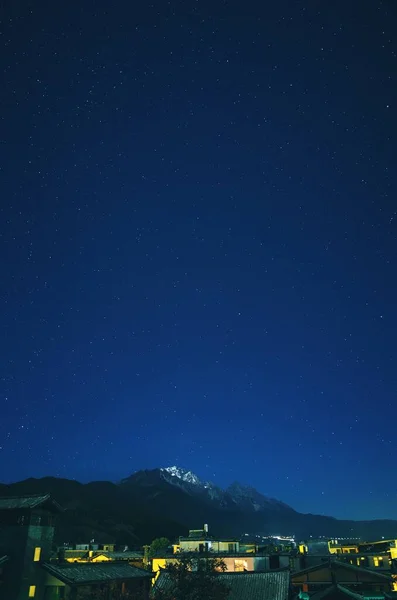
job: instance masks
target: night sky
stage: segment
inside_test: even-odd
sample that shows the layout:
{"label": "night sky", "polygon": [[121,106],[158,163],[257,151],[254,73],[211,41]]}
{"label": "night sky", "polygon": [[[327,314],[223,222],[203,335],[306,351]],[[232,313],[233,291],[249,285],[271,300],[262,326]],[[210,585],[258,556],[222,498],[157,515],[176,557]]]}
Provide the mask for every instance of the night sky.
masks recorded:
{"label": "night sky", "polygon": [[119,480],[137,470],[177,464],[225,487],[236,479],[302,510],[352,518],[397,517],[396,442],[397,158],[397,7],[394,0],[240,2],[223,0],[138,2],[93,0],[51,3],[8,0],[2,14],[0,151],[1,355],[0,479],[6,482],[51,475],[87,481],[97,479]]}

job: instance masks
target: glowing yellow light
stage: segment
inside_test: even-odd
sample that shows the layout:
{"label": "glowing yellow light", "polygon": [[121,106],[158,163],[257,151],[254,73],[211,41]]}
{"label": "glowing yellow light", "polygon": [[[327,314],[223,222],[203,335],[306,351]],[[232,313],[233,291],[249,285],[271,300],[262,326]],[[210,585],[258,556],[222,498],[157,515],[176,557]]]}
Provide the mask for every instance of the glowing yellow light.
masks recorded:
{"label": "glowing yellow light", "polygon": [[33,559],[35,562],[40,561],[41,549],[40,547],[36,547],[34,551],[34,557]]}

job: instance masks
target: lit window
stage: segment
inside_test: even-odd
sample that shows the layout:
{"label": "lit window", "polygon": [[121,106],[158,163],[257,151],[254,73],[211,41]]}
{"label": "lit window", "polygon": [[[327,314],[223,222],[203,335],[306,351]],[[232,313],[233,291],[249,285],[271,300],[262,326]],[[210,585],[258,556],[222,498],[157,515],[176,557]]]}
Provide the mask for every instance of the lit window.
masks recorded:
{"label": "lit window", "polygon": [[36,586],[32,585],[30,586],[29,587],[29,597],[31,598],[35,596]]}
{"label": "lit window", "polygon": [[34,557],[33,559],[35,562],[40,561],[41,549],[40,547],[36,547],[34,551]]}
{"label": "lit window", "polygon": [[237,572],[241,572],[246,571],[248,570],[248,566],[247,561],[241,560],[235,560],[234,563],[235,569],[233,569]]}

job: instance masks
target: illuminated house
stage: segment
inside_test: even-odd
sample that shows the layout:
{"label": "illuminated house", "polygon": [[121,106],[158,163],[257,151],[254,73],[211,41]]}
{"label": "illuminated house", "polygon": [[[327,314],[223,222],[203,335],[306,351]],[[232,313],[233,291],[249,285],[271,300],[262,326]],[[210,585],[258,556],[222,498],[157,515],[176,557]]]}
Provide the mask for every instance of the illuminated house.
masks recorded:
{"label": "illuminated house", "polygon": [[[333,539],[328,541],[326,551],[324,551],[324,542],[303,542],[298,545],[299,553],[296,561],[301,569],[309,567],[326,562],[331,556],[339,561],[350,563],[351,565],[392,573],[394,577],[397,577],[397,540],[383,540],[368,542],[361,542],[357,540],[343,540]],[[396,591],[397,589],[397,579],[396,581]]]}
{"label": "illuminated house", "polygon": [[[219,553],[218,557],[222,559],[225,564],[227,572],[242,572],[264,570],[266,566],[264,558],[260,559],[251,555],[246,555],[238,554],[234,555]],[[157,577],[163,569],[164,570],[169,565],[177,562],[178,557],[174,555],[169,556],[160,556],[152,558],[151,566],[151,570],[155,575]],[[198,553],[187,553],[196,557]],[[261,561],[262,569],[258,564],[258,560]]]}
{"label": "illuminated house", "polygon": [[382,540],[370,542],[364,542],[359,544],[358,549],[360,553],[370,553],[385,554],[389,555],[391,560],[397,560],[397,540],[393,539],[394,540]]}
{"label": "illuminated house", "polygon": [[58,551],[58,558],[60,554],[66,562],[96,562],[112,560],[123,560],[128,561],[143,560],[143,551],[132,551],[128,550],[124,551],[91,550],[85,551],[79,551],[60,548]]}
{"label": "illuminated house", "polygon": [[350,542],[335,540],[330,540],[328,543],[329,553],[332,554],[371,554],[375,556],[378,555],[387,555],[392,560],[397,559],[397,540],[394,539],[390,540],[382,540],[367,542]]}
{"label": "illuminated house", "polygon": [[328,543],[329,554],[353,554],[359,552],[359,547],[358,542],[340,542],[337,540],[330,540]]}
{"label": "illuminated house", "polygon": [[327,560],[327,556],[331,555],[339,561],[347,562],[354,565],[387,572],[397,572],[397,553],[396,540],[382,540],[370,542],[366,542],[339,540],[333,539],[328,542],[328,553],[316,554],[306,542],[299,545],[299,553],[305,557],[301,562],[302,568],[315,565]]}
{"label": "illuminated house", "polygon": [[237,538],[227,539],[215,537],[209,534],[207,524],[204,528],[199,530],[190,530],[188,537],[180,537],[178,543],[173,545],[173,554],[163,553],[157,555],[151,558],[151,570],[157,577],[162,569],[178,560],[178,553],[188,553],[194,556],[201,553],[215,554],[222,559],[226,567],[226,572],[230,573],[237,572],[254,572],[282,569],[286,569],[291,567],[291,559],[289,553],[282,553],[272,554],[259,552],[257,544],[241,543]]}
{"label": "illuminated house", "polygon": [[87,551],[91,550],[96,551],[102,550],[103,551],[115,551],[115,544],[98,544],[93,540],[90,543],[76,544],[72,547],[73,546],[64,545],[62,549],[74,552],[72,551]]}
{"label": "illuminated house", "polygon": [[[226,572],[230,573],[237,572],[244,572],[275,571],[281,569],[289,569],[291,565],[290,556],[285,554],[283,555],[256,554],[239,552],[240,553],[223,553],[221,552],[216,554],[225,564],[226,568]],[[168,555],[156,556],[151,559],[151,570],[157,577],[162,569],[164,569],[169,565],[175,563],[178,559],[177,555]],[[198,553],[188,553],[196,557]]]}
{"label": "illuminated house", "polygon": [[296,565],[296,570],[301,570],[305,568],[328,562],[330,558],[353,565],[376,570],[388,573],[394,572],[392,561],[388,555],[380,555],[376,553],[367,553],[363,554],[359,553],[343,553],[336,555],[312,555],[308,554],[304,555],[298,555],[294,561]]}
{"label": "illuminated house", "polygon": [[85,551],[65,550],[62,547],[58,552],[58,557],[61,556],[63,560],[69,563],[94,563],[114,561],[125,562],[142,569],[144,566],[144,556],[143,552],[126,550],[124,551],[112,551],[100,550],[96,551],[92,550]]}
{"label": "illuminated house", "polygon": [[3,568],[2,597],[8,600],[25,600],[29,598],[41,598],[40,593],[43,588],[44,573],[39,567],[39,562],[50,558],[54,533],[54,518],[61,511],[61,507],[47,495],[36,496],[6,497],[0,498],[0,556],[6,555],[8,559]]}
{"label": "illuminated house", "polygon": [[173,548],[174,552],[203,552],[207,551],[216,552],[230,552],[232,553],[239,552],[239,540],[235,538],[231,539],[219,539],[209,534],[208,525],[204,525],[204,528],[199,530],[190,530],[188,537],[179,537],[179,544],[174,544]]}

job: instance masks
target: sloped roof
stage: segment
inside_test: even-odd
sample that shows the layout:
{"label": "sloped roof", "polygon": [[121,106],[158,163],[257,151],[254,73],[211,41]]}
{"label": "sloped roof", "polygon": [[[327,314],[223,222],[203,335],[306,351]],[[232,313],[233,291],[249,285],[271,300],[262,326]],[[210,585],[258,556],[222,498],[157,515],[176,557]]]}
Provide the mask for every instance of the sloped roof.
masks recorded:
{"label": "sloped roof", "polygon": [[[81,550],[65,549],[63,552],[63,557],[69,561],[72,559],[76,559],[76,560],[84,558],[90,559],[97,558],[103,556],[114,561],[126,560],[124,561],[132,560],[143,559],[143,551],[116,551],[98,550],[94,551],[90,557],[90,551],[86,550]],[[52,558],[57,560],[60,552],[52,552]]]}
{"label": "sloped roof", "polygon": [[[64,551],[64,558],[69,559],[74,558],[78,559],[83,557],[88,556],[89,552],[88,550],[73,550],[67,549],[65,550]],[[58,557],[58,553],[53,553],[56,558]]]}
{"label": "sloped roof", "polygon": [[206,534],[207,535],[200,536],[196,536],[180,537],[178,542],[194,541],[203,542],[224,543],[239,543],[239,539],[238,537],[232,538],[219,538]]}
{"label": "sloped roof", "polygon": [[190,534],[187,536],[183,536],[179,537],[179,542],[184,541],[213,541],[215,540],[214,536],[211,535],[207,533],[199,534],[201,533],[193,533],[195,534]]}
{"label": "sloped roof", "polygon": [[8,561],[8,556],[0,556],[0,566],[6,562]]}
{"label": "sloped roof", "polygon": [[359,573],[365,573],[373,575],[378,578],[390,580],[390,575],[380,571],[360,566],[353,565],[347,562],[334,560],[329,560],[329,561],[312,566],[299,571],[292,572],[292,579],[308,573],[315,572],[315,571],[329,568],[332,570],[338,568],[342,568],[355,571]]}
{"label": "sloped roof", "polygon": [[143,558],[143,552],[141,551],[124,551],[126,552],[120,551],[98,551],[98,554],[103,554],[113,560],[124,560],[139,559]]}
{"label": "sloped roof", "polygon": [[377,600],[384,599],[384,593],[380,591],[370,590],[367,592],[364,591],[360,592],[356,592],[340,584],[336,584],[329,587],[314,594],[310,596],[310,600],[325,600],[327,597],[332,596],[351,598],[354,600]]}
{"label": "sloped roof", "polygon": [[[251,600],[285,600],[288,598],[289,586],[289,571],[283,571],[261,572],[227,572],[217,574],[217,578],[230,588],[230,592],[228,600],[245,600],[248,598]],[[174,586],[174,582],[168,571],[162,569],[154,585],[153,591],[172,591]]]}
{"label": "sloped roof", "polygon": [[102,562],[94,563],[63,563],[59,564],[53,563],[44,563],[42,566],[46,571],[61,581],[68,585],[86,585],[104,582],[133,579],[138,578],[153,578],[153,573],[130,565],[124,562],[115,562],[111,561],[103,563]]}
{"label": "sloped roof", "polygon": [[45,494],[43,495],[13,496],[8,496],[0,497],[0,510],[30,509],[33,509],[47,504],[54,508],[58,510],[62,510],[61,506],[55,501],[51,498],[50,494]]}
{"label": "sloped roof", "polygon": [[143,552],[139,551],[113,551],[101,550],[93,551],[90,556],[90,551],[68,551],[66,550],[64,555],[66,559],[81,558],[85,557],[89,560],[98,558],[102,556],[111,560],[116,561],[125,561],[132,560],[143,559]]}

